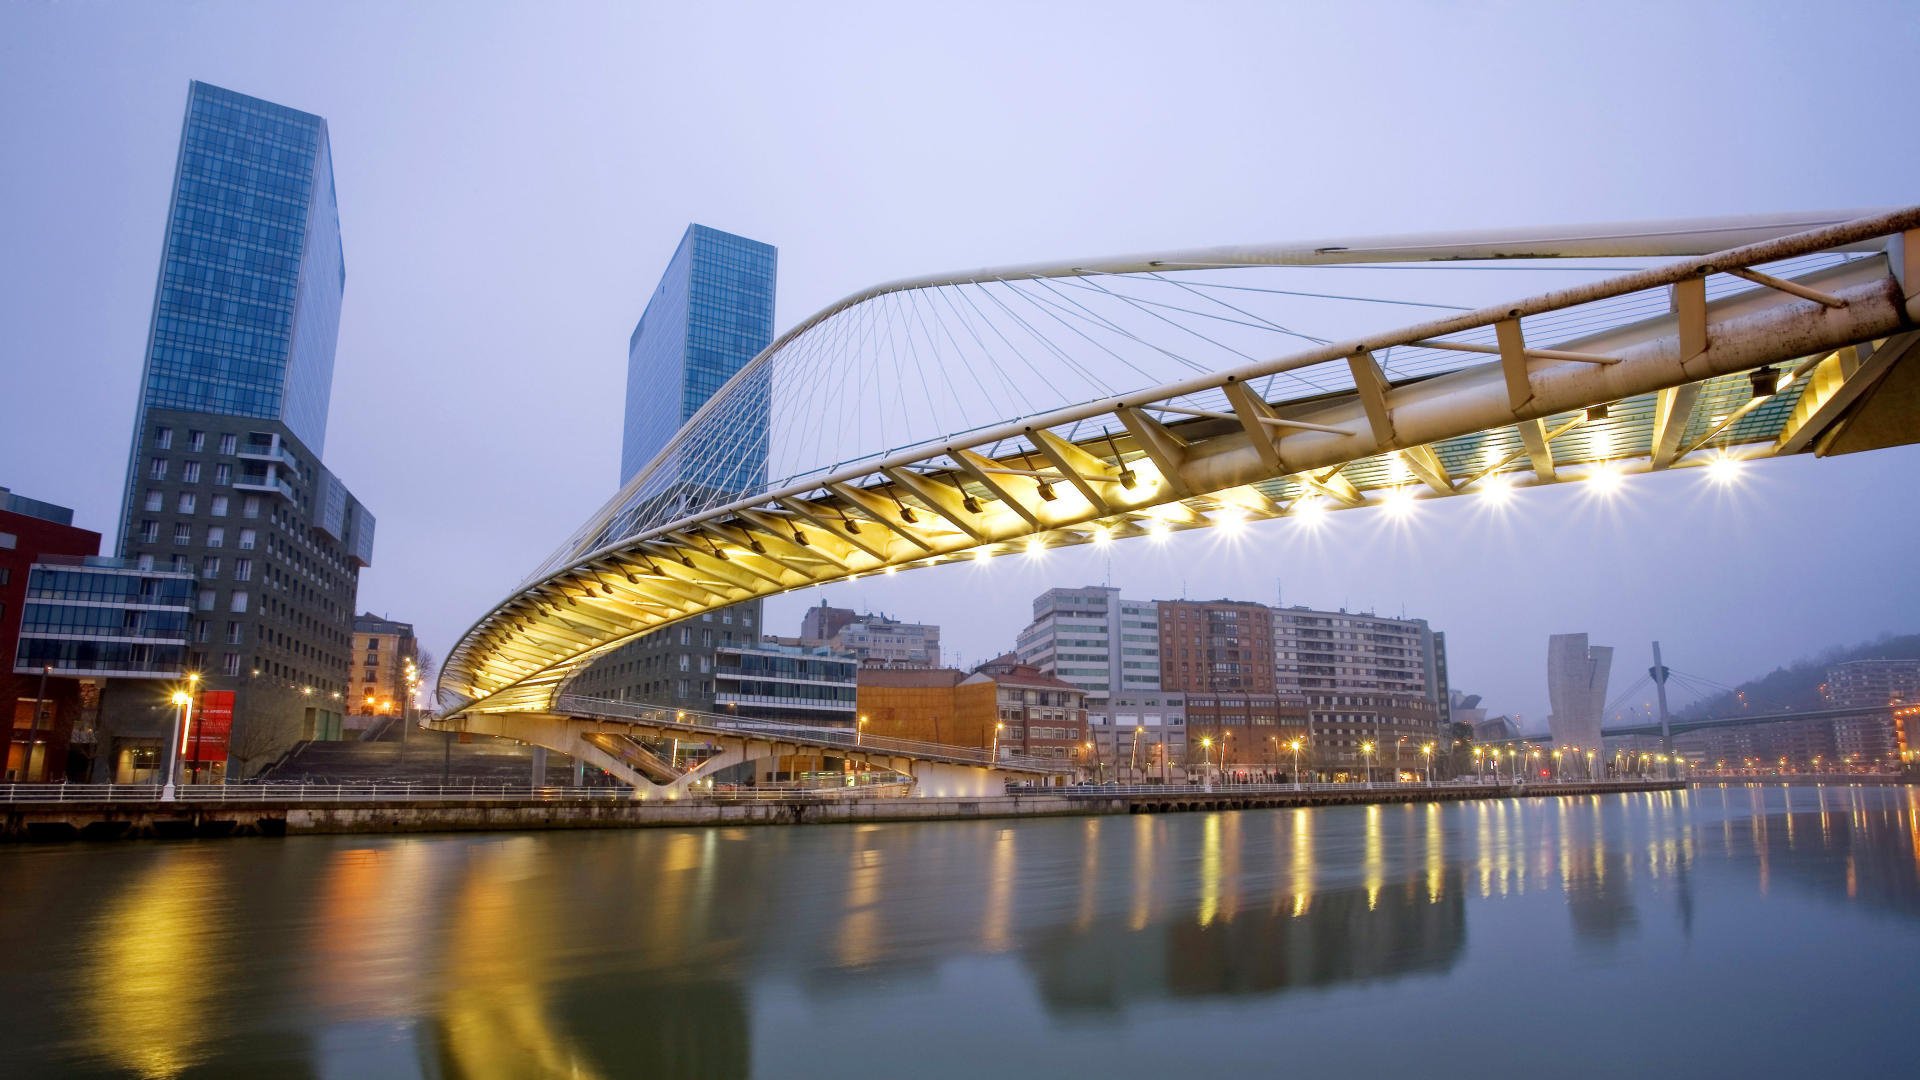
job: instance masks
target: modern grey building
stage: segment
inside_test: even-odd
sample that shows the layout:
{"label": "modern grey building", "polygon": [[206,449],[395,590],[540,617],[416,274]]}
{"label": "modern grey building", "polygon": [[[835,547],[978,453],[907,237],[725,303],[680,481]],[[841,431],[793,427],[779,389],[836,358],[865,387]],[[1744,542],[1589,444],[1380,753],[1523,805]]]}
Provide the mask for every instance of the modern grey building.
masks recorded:
{"label": "modern grey building", "polygon": [[[119,553],[136,567],[188,572],[196,576],[188,662],[208,689],[235,693],[232,748],[237,775],[256,768],[299,739],[338,737],[344,710],[358,574],[371,560],[375,520],[322,462],[345,276],[327,124],[323,118],[196,81],[190,86],[151,322],[119,528]],[[115,731],[116,736],[150,736],[147,731]]]}
{"label": "modern grey building", "polygon": [[[764,394],[735,396],[730,405],[753,414],[736,418],[727,442],[672,444],[677,431],[730,379],[773,340],[777,250],[769,245],[696,224],[688,226],[629,341],[625,421],[620,476],[623,487],[640,479],[639,513],[656,513],[663,504],[700,499],[715,492],[745,492],[763,484],[767,465],[770,399]],[[718,648],[756,646],[762,629],[760,601],[704,614],[700,621],[667,628],[616,649],[583,671],[570,686],[573,692],[706,710],[715,708]]]}
{"label": "modern grey building", "polygon": [[1603,746],[1601,733],[1613,648],[1590,645],[1587,634],[1553,634],[1548,642],[1548,689],[1551,712],[1549,726],[1556,748],[1594,749]]}

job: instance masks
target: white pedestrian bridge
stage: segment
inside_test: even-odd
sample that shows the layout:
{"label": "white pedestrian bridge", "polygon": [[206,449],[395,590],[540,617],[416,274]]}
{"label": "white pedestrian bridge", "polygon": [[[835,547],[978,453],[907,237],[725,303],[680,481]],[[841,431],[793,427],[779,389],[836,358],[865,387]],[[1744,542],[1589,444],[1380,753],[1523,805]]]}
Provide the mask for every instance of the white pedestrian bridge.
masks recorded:
{"label": "white pedestrian bridge", "polygon": [[[1840,455],[1920,438],[1920,207],[1240,246],[998,268],[891,282],[850,296],[791,328],[718,391],[656,458],[458,640],[438,680],[442,723],[578,753],[591,744],[637,785],[685,786],[610,740],[620,725],[642,738],[669,736],[681,719],[628,703],[591,703],[568,692],[569,680],[597,658],[641,635],[731,604],[834,581],[1011,555],[1283,518],[1308,528],[1329,510],[1366,509],[1406,516],[1429,498],[1510,498],[1529,486],[1574,482],[1610,491],[1637,473],[1690,468],[1721,478],[1757,459],[1790,454]],[[1458,303],[1468,277],[1551,286],[1496,303]],[[979,775],[1044,768],[1044,763],[964,762],[923,749],[921,760]],[[747,738],[687,725],[688,737]]]}

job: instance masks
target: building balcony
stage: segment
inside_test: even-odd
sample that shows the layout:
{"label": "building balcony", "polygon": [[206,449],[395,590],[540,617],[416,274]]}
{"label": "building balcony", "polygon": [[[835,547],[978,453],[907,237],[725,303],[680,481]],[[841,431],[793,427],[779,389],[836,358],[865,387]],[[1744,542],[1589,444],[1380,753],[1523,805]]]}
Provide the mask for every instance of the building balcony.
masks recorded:
{"label": "building balcony", "polygon": [[299,470],[299,461],[286,447],[278,435],[273,435],[265,439],[253,435],[239,445],[237,456],[245,460],[263,461],[283,464],[297,474]]}
{"label": "building balcony", "polygon": [[277,466],[269,466],[264,475],[243,475],[235,479],[232,488],[242,491],[258,491],[278,494],[290,502],[295,502],[295,495],[291,484],[277,474]]}

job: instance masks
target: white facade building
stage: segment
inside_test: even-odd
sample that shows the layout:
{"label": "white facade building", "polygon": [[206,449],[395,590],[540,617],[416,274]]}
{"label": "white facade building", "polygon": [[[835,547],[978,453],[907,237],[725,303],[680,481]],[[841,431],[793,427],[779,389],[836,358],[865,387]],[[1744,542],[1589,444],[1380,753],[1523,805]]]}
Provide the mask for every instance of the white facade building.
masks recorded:
{"label": "white facade building", "polygon": [[1160,690],[1160,654],[1156,603],[1122,599],[1114,587],[1051,588],[1033,601],[1033,622],[1018,635],[1016,650],[1020,660],[1086,692],[1090,708],[1109,695],[1151,692]]}

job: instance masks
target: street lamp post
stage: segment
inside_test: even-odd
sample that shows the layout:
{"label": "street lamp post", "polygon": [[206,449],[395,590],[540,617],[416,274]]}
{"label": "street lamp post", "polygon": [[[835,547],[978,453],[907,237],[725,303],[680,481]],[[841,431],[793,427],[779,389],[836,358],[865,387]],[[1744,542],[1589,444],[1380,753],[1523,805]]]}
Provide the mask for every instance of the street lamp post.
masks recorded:
{"label": "street lamp post", "polygon": [[[164,780],[160,794],[161,801],[175,801],[176,783],[183,740],[191,730],[191,712],[194,696],[190,688],[177,688],[170,696],[170,703],[176,707],[165,750],[164,761]],[[199,675],[191,672],[188,677],[190,687],[197,683]]]}
{"label": "street lamp post", "polygon": [[1299,772],[1299,754],[1302,744],[1301,739],[1295,738],[1289,743],[1293,756],[1293,782],[1295,790],[1299,790],[1301,786]]}
{"label": "street lamp post", "polygon": [[1371,772],[1371,759],[1376,745],[1371,741],[1364,741],[1360,747],[1365,764],[1364,781],[1365,786],[1371,787],[1373,782]]}
{"label": "street lamp post", "polygon": [[1433,782],[1432,772],[1433,756],[1435,748],[1434,743],[1426,743],[1421,748],[1421,752],[1425,759],[1426,773],[1426,785],[1431,788]]}
{"label": "street lamp post", "polygon": [[1201,741],[1203,749],[1203,790],[1212,791],[1212,766],[1210,753],[1212,742],[1211,736],[1203,736]]}

